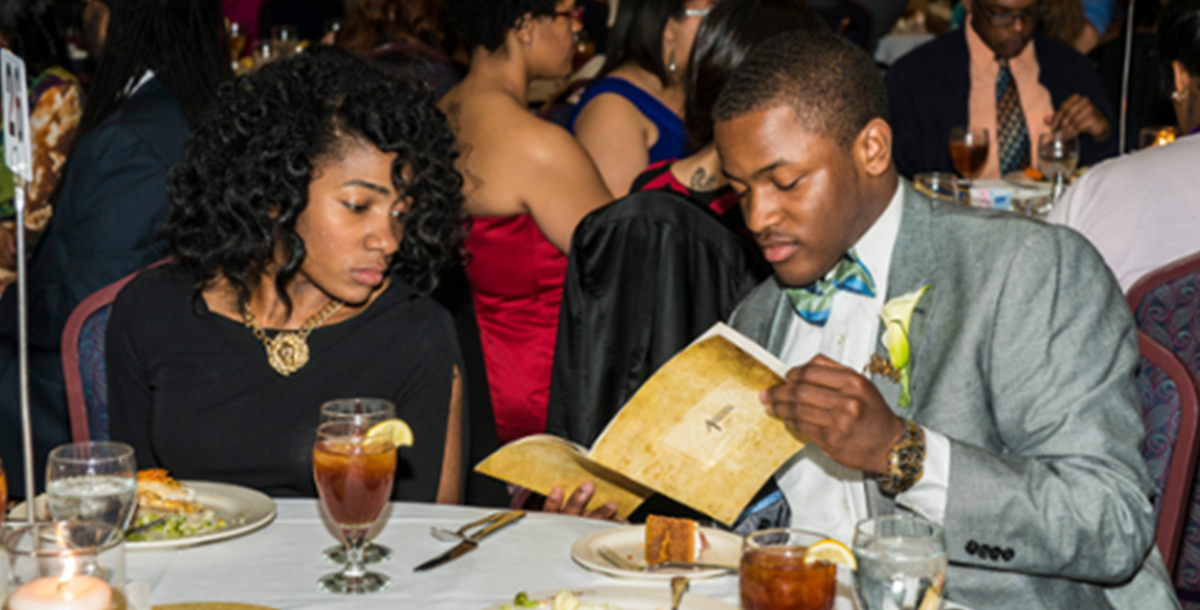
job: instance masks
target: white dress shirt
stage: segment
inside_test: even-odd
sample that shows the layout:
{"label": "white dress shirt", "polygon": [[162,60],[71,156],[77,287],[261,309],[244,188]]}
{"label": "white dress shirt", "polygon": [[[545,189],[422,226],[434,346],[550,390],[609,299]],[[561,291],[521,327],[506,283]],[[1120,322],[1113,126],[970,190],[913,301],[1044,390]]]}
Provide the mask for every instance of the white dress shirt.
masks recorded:
{"label": "white dress shirt", "polygon": [[[824,328],[810,324],[797,315],[792,317],[787,336],[780,359],[789,367],[802,366],[819,353],[857,371],[863,371],[876,349],[881,311],[886,299],[890,264],[903,212],[903,187],[899,185],[887,208],[853,248],[874,281],[876,296],[872,298],[841,290],[834,294],[829,318]],[[790,459],[776,474],[776,479],[792,510],[792,526],[817,531],[850,545],[856,523],[869,516],[862,472],[842,466],[830,458],[815,444],[811,444]],[[943,435],[926,429],[926,452],[923,477],[911,489],[897,496],[898,504],[940,524],[944,515],[950,464],[950,444]]]}

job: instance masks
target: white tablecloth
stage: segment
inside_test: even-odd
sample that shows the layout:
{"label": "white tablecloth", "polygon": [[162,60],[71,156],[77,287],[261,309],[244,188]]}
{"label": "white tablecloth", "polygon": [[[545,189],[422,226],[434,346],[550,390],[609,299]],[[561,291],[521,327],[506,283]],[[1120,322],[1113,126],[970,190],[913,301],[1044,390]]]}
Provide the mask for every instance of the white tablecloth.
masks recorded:
{"label": "white tablecloth", "polygon": [[[317,590],[317,578],[338,568],[322,559],[322,550],[335,544],[333,536],[325,529],[316,500],[277,500],[279,514],[272,524],[247,536],[196,547],[162,551],[127,551],[127,579],[148,583],[153,604],[204,601],[231,601],[262,604],[285,610],[316,608],[395,609],[402,608],[480,610],[511,599],[515,593],[602,586],[647,586],[664,588],[668,585],[615,579],[583,569],[570,558],[570,547],[578,538],[614,524],[573,517],[535,513],[487,538],[477,550],[432,571],[415,574],[411,568],[453,546],[429,535],[430,526],[458,526],[493,511],[479,508],[406,503],[393,504],[390,518],[376,540],[394,549],[394,559],[370,567],[391,577],[390,589],[370,595],[338,596]],[[737,577],[727,576],[693,583],[690,591],[715,597],[737,606]]]}
{"label": "white tablecloth", "polygon": [[[272,524],[254,533],[226,541],[176,550],[126,551],[127,579],[149,584],[152,604],[210,601],[229,601],[260,604],[285,610],[319,608],[457,610],[481,610],[511,599],[519,591],[535,592],[609,586],[635,586],[667,588],[668,584],[612,578],[583,569],[569,557],[572,543],[584,536],[615,524],[574,517],[535,513],[487,538],[478,549],[431,571],[415,574],[411,568],[453,546],[429,535],[430,526],[456,527],[494,511],[482,508],[406,503],[392,504],[390,518],[375,540],[394,549],[394,559],[370,567],[393,578],[389,590],[369,595],[345,596],[321,592],[316,585],[317,578],[338,568],[322,559],[322,551],[335,543],[322,520],[316,500],[277,500],[278,515]],[[692,582],[690,590],[737,606],[737,576],[725,576]],[[848,572],[839,568],[839,596],[834,610],[855,610]]]}
{"label": "white tablecloth", "polygon": [[[284,610],[317,608],[394,609],[419,607],[425,610],[480,610],[512,598],[515,593],[604,586],[668,587],[664,584],[616,579],[588,571],[570,559],[570,546],[579,538],[614,524],[573,517],[535,513],[486,539],[477,550],[432,571],[414,574],[412,567],[452,546],[429,535],[430,526],[457,526],[491,512],[481,508],[405,503],[394,503],[388,523],[375,539],[395,549],[394,559],[371,567],[393,578],[389,590],[362,596],[339,596],[317,590],[316,578],[336,569],[322,558],[322,551],[335,541],[326,530],[315,500],[277,500],[278,516],[270,526],[246,536],[212,544],[175,550],[126,552],[127,578],[149,584],[153,604],[204,601],[231,601],[262,604]],[[737,607],[737,580],[734,575],[694,581],[689,591],[717,598]],[[854,609],[849,587],[842,583],[836,609]]]}

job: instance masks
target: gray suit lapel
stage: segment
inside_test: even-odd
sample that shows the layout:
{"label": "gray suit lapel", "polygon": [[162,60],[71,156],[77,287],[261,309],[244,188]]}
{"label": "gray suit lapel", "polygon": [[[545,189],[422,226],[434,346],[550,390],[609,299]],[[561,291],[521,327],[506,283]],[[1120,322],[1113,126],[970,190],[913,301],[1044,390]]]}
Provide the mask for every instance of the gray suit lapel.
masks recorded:
{"label": "gray suit lapel", "polygon": [[[907,181],[902,180],[903,198],[903,214],[889,269],[887,301],[892,300],[930,284],[933,288],[920,299],[911,319],[909,333],[911,375],[910,392],[914,395],[914,403],[905,409],[898,408],[899,384],[881,375],[872,375],[871,378],[893,411],[905,417],[912,417],[919,405],[915,398],[930,373],[921,366],[921,353],[926,348],[925,333],[935,311],[938,298],[938,291],[934,280],[938,264],[931,224],[933,203],[913,189]],[[889,357],[881,339],[876,346],[876,354],[885,359]],[[885,329],[881,320],[879,326],[879,338],[884,337]]]}

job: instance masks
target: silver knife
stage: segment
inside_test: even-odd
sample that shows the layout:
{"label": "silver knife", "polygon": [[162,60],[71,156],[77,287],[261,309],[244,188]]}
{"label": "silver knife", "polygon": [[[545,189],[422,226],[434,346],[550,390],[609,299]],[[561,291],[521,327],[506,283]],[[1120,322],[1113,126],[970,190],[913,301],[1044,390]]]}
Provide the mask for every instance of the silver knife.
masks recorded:
{"label": "silver knife", "polygon": [[449,562],[477,548],[482,539],[496,531],[524,517],[526,513],[522,510],[516,510],[508,513],[499,519],[485,527],[448,551],[415,567],[414,572],[425,571]]}

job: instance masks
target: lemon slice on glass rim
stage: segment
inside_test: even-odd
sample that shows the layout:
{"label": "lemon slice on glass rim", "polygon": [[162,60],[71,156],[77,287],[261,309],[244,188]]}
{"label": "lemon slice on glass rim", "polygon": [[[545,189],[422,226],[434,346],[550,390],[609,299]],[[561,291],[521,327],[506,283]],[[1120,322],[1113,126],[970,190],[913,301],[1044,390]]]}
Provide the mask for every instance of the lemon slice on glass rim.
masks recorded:
{"label": "lemon slice on glass rim", "polygon": [[826,538],[809,546],[806,552],[804,560],[806,564],[810,564],[821,561],[836,565],[842,565],[853,571],[857,569],[857,561],[851,549],[837,540]]}
{"label": "lemon slice on glass rim", "polygon": [[391,418],[378,422],[370,428],[366,436],[367,440],[378,439],[385,439],[389,440],[397,447],[405,447],[412,446],[414,441],[413,432],[406,422],[397,418]]}

